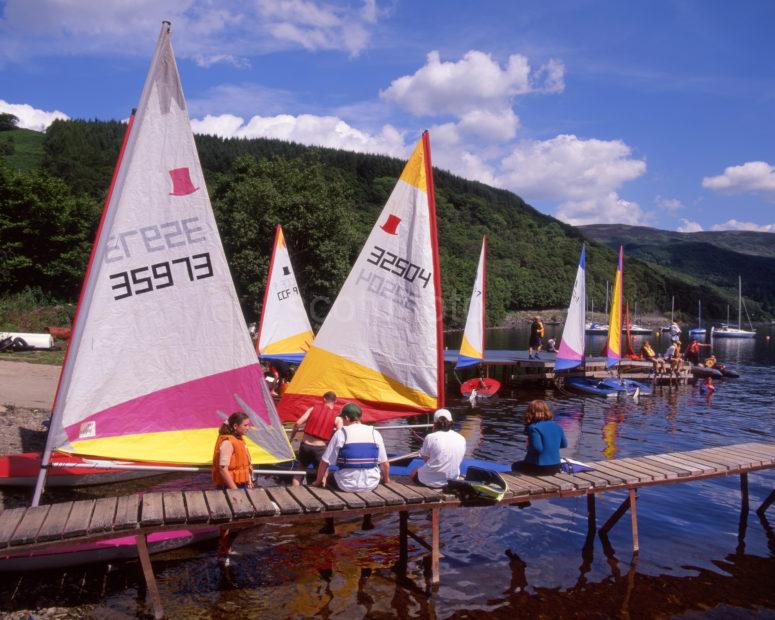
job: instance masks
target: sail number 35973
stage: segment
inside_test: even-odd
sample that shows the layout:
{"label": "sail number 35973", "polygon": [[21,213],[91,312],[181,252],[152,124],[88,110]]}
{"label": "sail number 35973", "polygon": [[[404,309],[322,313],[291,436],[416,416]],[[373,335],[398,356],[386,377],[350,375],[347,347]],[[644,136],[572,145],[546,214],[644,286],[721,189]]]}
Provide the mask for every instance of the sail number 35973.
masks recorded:
{"label": "sail number 35973", "polygon": [[200,280],[214,276],[209,252],[202,253],[144,266],[110,275],[109,279],[116,282],[110,287],[115,292],[114,299],[118,300],[166,288],[175,285],[175,277],[181,277],[190,281]]}

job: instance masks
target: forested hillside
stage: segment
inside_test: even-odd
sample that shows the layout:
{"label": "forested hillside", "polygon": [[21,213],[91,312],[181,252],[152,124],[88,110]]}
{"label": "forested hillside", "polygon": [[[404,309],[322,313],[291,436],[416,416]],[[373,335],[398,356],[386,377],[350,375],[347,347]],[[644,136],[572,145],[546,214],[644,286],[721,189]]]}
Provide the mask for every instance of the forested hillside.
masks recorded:
{"label": "forested hillside", "polygon": [[[405,163],[393,158],[302,146],[274,140],[225,140],[210,136],[197,136],[197,144],[224,245],[247,317],[254,320],[258,316],[275,224],[283,224],[299,282],[315,323],[322,320]],[[63,300],[75,300],[125,126],[119,122],[55,121],[43,138],[43,152],[33,169],[20,169],[8,155],[0,157],[0,289],[11,292],[34,286]],[[464,319],[483,233],[488,235],[488,321],[498,322],[508,310],[564,307],[568,302],[583,236],[580,231],[534,210],[514,194],[436,170],[435,177],[446,326],[459,326]],[[711,308],[725,308],[730,292],[688,275],[674,273],[625,256],[625,296],[645,311],[669,308],[671,294],[688,314],[693,312],[698,296]],[[612,279],[616,263],[615,252],[603,244],[588,243],[588,293],[601,308],[605,298],[605,282]],[[768,307],[750,299],[749,309],[759,316]]]}
{"label": "forested hillside", "polygon": [[[769,315],[775,314],[775,233],[740,231],[712,231],[692,233],[680,233],[649,228],[618,225],[593,225],[580,227],[584,234],[613,248],[623,244],[626,253],[660,267],[673,271],[725,290],[735,306],[739,275],[743,280],[743,293],[745,297],[757,300],[763,313]],[[708,307],[707,311],[711,317],[723,318],[726,311],[724,307]],[[703,306],[707,301],[702,297]]]}

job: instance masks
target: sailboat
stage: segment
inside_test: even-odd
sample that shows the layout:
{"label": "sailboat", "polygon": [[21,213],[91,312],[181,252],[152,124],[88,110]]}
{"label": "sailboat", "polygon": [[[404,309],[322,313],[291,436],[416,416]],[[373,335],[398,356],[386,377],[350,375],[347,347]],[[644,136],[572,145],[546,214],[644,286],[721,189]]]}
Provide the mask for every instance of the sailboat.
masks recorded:
{"label": "sailboat", "polygon": [[738,297],[738,323],[737,328],[729,326],[729,319],[727,320],[727,324],[723,324],[719,329],[711,328],[711,335],[716,337],[727,338],[754,338],[756,335],[756,331],[751,327],[750,331],[741,329],[742,297],[742,289],[741,276],[739,276]]}
{"label": "sailboat", "polygon": [[555,363],[555,371],[567,370],[578,366],[583,363],[585,351],[586,291],[585,275],[586,271],[585,258],[585,244],[582,244],[581,253],[568,311],[564,326],[560,344]]}
{"label": "sailboat", "polygon": [[273,360],[280,360],[291,363],[300,363],[309,347],[314,337],[294,273],[282,228],[278,223],[276,230],[274,244],[268,272],[256,342],[256,349],[260,359]]}
{"label": "sailboat", "polygon": [[412,154],[317,335],[279,403],[280,416],[284,420],[296,420],[327,391],[336,392],[338,407],[353,401],[362,407],[365,422],[430,412],[444,405],[444,371],[441,293],[434,194],[429,134],[425,131]]}
{"label": "sailboat", "polygon": [[701,312],[701,300],[698,300],[698,326],[689,330],[689,334],[692,339],[699,340],[701,339],[704,340],[706,336],[706,328],[702,327]]}
{"label": "sailboat", "polygon": [[604,351],[604,355],[606,358],[606,368],[610,368],[620,363],[621,359],[622,309],[622,287],[623,265],[623,248],[620,246],[619,258],[613,288],[613,292],[609,318],[609,328],[608,337]]}
{"label": "sailboat", "polygon": [[[484,361],[485,341],[485,311],[486,289],[486,236],[484,236],[468,311],[467,319],[455,368],[464,368],[480,364]],[[461,394],[467,398],[488,397],[494,395],[501,386],[497,380],[483,377],[469,380],[461,384]]]}
{"label": "sailboat", "polygon": [[172,48],[169,22],[164,21],[136,113],[130,118],[90,258],[56,395],[32,505],[38,505],[48,470],[59,462],[55,455],[96,458],[107,467],[167,470],[171,467],[210,466],[219,425],[236,409],[247,413],[254,427],[245,437],[254,463],[277,463],[294,457],[267,388],[244,319],[216,225],[197,152]]}

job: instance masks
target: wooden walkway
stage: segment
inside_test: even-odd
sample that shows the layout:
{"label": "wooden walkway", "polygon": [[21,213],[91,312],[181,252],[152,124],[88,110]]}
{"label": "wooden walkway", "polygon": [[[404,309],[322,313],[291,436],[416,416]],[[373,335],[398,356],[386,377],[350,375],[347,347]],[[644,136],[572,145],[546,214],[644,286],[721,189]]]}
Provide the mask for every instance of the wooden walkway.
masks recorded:
{"label": "wooden walkway", "polygon": [[[455,495],[416,485],[403,478],[365,493],[349,493],[313,487],[278,487],[231,491],[210,490],[152,493],[59,503],[28,508],[9,509],[0,514],[0,559],[27,555],[36,550],[52,550],[127,535],[136,536],[138,552],[156,615],[161,618],[163,612],[147,548],[147,535],[153,532],[185,529],[194,531],[216,525],[237,528],[270,523],[399,512],[399,568],[405,569],[408,559],[408,537],[412,538],[431,552],[431,580],[438,583],[440,554],[439,517],[441,509],[464,506]],[[588,521],[595,532],[595,494],[627,489],[628,495],[622,504],[599,530],[602,538],[629,509],[631,516],[633,551],[637,554],[639,547],[637,524],[637,489],[739,474],[744,504],[747,508],[747,473],[775,468],[775,443],[746,443],[729,446],[594,462],[588,472],[547,476],[503,475],[510,489],[499,506],[536,500],[587,495]],[[408,528],[408,514],[413,511],[431,511],[431,543],[426,542]],[[775,500],[774,490],[758,509],[762,514]]]}

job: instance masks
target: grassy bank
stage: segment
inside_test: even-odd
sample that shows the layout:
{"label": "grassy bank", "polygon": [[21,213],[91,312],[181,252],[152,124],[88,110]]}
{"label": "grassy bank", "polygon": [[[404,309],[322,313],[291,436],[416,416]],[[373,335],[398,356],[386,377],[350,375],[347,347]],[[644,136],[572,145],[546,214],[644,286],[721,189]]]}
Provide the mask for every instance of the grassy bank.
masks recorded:
{"label": "grassy bank", "polygon": [[[75,307],[73,303],[65,303],[47,296],[35,289],[28,289],[20,293],[0,297],[0,332],[17,332],[46,333],[49,326],[67,326],[71,325]],[[58,349],[46,351],[0,352],[0,359],[47,364],[62,364],[66,342],[57,340],[56,345]]]}

